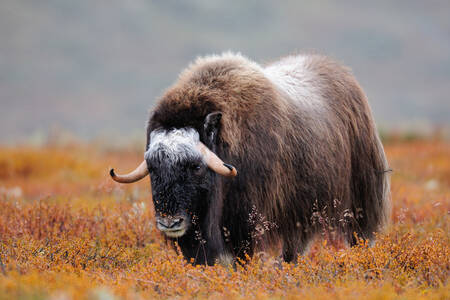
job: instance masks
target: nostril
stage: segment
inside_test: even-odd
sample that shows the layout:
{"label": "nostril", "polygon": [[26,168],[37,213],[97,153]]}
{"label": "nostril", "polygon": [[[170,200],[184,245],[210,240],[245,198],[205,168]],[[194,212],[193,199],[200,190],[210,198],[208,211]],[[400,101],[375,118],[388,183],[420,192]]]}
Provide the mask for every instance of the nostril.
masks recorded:
{"label": "nostril", "polygon": [[157,224],[161,226],[161,227],[168,228],[167,224],[165,222],[161,220],[157,220]]}
{"label": "nostril", "polygon": [[182,224],[182,223],[184,219],[183,218],[179,218],[174,220],[173,221],[173,222],[171,226],[170,227],[170,228],[177,227]]}

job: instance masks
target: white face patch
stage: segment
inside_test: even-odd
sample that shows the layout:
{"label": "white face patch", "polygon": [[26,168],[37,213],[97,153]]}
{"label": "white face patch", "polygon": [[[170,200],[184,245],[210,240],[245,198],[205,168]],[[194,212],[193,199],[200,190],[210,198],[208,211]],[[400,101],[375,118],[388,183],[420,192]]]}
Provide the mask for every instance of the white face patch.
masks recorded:
{"label": "white face patch", "polygon": [[195,129],[188,127],[183,128],[168,130],[157,129],[150,133],[150,143],[148,149],[145,153],[144,158],[149,159],[154,155],[161,151],[164,151],[169,163],[175,163],[186,159],[193,156],[199,156],[201,155],[196,146],[199,141],[199,134]]}

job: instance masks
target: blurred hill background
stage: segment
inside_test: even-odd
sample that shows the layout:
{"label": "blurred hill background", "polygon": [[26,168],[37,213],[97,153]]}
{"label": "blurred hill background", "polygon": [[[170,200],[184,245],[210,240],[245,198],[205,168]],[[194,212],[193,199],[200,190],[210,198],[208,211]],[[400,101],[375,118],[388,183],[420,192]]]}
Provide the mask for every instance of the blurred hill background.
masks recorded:
{"label": "blurred hill background", "polygon": [[159,1],[136,0],[132,1],[107,0],[95,1],[29,0],[1,0],[0,5],[0,143],[12,143],[31,140],[38,141],[44,139],[58,127],[84,139],[103,137],[113,143],[126,137],[136,136],[143,140],[148,111],[165,88],[175,81],[179,72],[198,56],[230,50],[238,51],[251,58],[263,63],[297,51],[313,51],[329,55],[351,67],[368,95],[377,122],[384,130],[409,130],[428,131],[434,128],[449,129],[450,121],[450,1],[424,1],[418,0],[388,1],[288,1],[210,1],[206,0],[184,1],[169,0]]}

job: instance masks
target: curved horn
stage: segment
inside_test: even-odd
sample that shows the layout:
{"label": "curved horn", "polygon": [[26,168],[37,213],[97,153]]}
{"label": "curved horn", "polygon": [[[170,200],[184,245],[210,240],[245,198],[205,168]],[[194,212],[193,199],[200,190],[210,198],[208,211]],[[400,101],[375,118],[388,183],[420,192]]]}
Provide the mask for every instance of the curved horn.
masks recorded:
{"label": "curved horn", "polygon": [[237,175],[237,171],[235,167],[231,165],[225,163],[213,152],[206,146],[202,143],[200,141],[197,145],[197,149],[201,152],[209,168],[218,174],[229,177],[233,177]]}
{"label": "curved horn", "polygon": [[132,183],[137,181],[143,178],[149,174],[149,173],[145,159],[135,170],[127,174],[123,175],[116,175],[113,168],[110,170],[110,174],[113,180],[120,183]]}

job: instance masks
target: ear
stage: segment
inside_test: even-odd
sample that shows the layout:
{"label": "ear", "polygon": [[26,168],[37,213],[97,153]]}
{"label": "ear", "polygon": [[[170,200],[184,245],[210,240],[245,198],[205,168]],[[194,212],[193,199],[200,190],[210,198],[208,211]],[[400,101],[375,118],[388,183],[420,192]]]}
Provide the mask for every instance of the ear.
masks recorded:
{"label": "ear", "polygon": [[222,117],[222,113],[220,112],[212,112],[206,116],[204,123],[204,140],[209,144],[215,144],[218,133],[220,129],[220,121]]}

